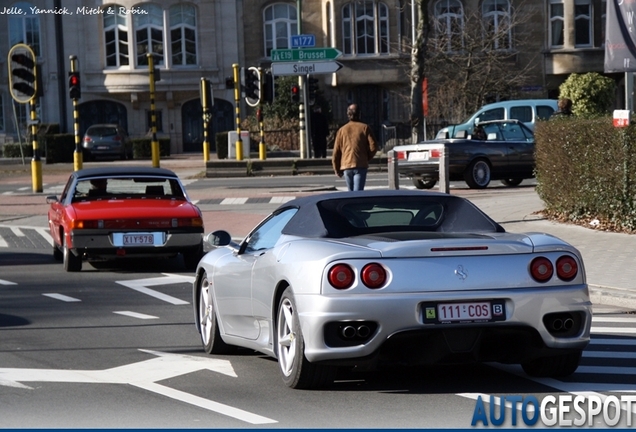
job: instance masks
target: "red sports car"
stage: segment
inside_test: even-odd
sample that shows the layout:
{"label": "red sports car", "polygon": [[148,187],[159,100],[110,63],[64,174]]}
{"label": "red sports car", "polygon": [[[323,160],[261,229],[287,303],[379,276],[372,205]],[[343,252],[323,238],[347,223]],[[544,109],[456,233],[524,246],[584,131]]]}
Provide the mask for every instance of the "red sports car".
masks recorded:
{"label": "red sports car", "polygon": [[48,218],[51,235],[54,241],[53,252],[54,258],[63,262],[65,271],[76,272],[81,270],[83,260],[107,260],[126,257],[175,256],[181,252],[187,269],[195,269],[203,254],[202,237],[204,230],[201,211],[189,198],[182,183],[175,173],[167,169],[144,167],[86,168],[72,173],[59,199],[55,196],[46,197],[50,206]]}

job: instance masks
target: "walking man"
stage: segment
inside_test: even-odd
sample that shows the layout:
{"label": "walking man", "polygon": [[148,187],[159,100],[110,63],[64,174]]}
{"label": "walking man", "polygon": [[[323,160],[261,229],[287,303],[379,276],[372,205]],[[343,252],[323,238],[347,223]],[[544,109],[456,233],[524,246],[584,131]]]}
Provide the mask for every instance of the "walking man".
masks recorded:
{"label": "walking man", "polygon": [[360,112],[357,104],[353,104],[348,107],[347,112],[349,122],[340,128],[336,135],[332,158],[332,164],[335,172],[338,177],[344,177],[349,191],[364,190],[369,164],[377,151],[377,144],[370,127],[366,124],[360,121]]}

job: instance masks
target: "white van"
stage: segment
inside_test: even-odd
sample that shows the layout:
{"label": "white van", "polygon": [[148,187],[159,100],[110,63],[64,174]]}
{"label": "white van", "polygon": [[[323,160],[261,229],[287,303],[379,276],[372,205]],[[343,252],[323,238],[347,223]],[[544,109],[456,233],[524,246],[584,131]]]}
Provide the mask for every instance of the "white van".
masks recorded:
{"label": "white van", "polygon": [[457,125],[452,125],[441,129],[436,135],[436,139],[455,138],[458,134],[463,137],[467,135],[471,135],[475,124],[482,121],[516,119],[522,122],[533,131],[535,122],[540,119],[547,120],[558,108],[556,99],[530,99],[528,100],[510,100],[486,105],[481,108],[464,122]]}

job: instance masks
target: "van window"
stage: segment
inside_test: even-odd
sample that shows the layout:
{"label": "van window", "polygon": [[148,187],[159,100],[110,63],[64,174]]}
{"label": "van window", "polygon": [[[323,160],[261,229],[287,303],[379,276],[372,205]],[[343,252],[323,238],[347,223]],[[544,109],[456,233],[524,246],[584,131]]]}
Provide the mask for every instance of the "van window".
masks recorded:
{"label": "van window", "polygon": [[549,106],[542,105],[538,105],[536,108],[537,112],[537,117],[540,119],[544,120],[548,120],[554,112],[554,111],[553,107]]}
{"label": "van window", "polygon": [[510,119],[516,119],[520,121],[525,123],[532,122],[533,118],[532,108],[529,106],[519,106],[515,107],[510,107]]}
{"label": "van window", "polygon": [[480,122],[484,121],[497,120],[501,120],[505,119],[505,112],[504,108],[498,108],[489,110],[483,112],[476,117],[478,117]]}

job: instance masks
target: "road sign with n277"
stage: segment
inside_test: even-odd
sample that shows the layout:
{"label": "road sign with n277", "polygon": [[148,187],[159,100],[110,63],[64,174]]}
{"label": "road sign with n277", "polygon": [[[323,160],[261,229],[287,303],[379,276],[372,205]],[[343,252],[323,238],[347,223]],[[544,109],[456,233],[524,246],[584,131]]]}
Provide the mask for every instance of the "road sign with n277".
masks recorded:
{"label": "road sign with n277", "polygon": [[271,56],[272,62],[286,62],[309,61],[334,60],[342,55],[342,52],[334,48],[305,48],[303,49],[275,49],[271,51]]}

